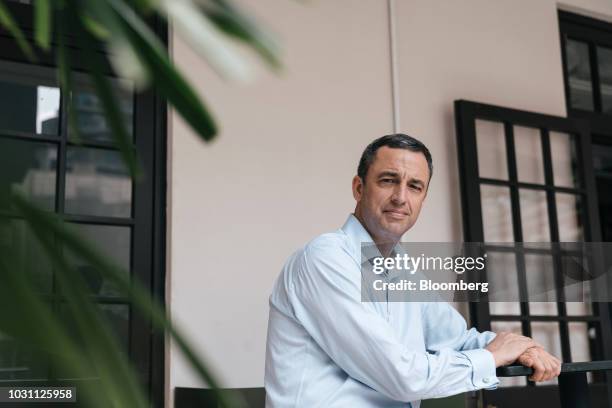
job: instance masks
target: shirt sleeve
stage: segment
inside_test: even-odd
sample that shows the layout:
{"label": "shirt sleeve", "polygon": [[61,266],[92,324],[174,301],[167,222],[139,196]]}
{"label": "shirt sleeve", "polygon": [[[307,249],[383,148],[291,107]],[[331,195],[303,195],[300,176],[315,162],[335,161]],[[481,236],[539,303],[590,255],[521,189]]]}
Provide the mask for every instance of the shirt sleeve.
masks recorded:
{"label": "shirt sleeve", "polygon": [[436,352],[445,348],[449,348],[460,351],[470,359],[474,368],[473,382],[483,388],[490,389],[496,388],[499,382],[496,376],[496,369],[493,356],[485,347],[495,338],[496,334],[490,331],[480,332],[473,328],[467,329],[466,321],[460,313],[446,302],[425,302],[422,307],[425,332],[426,350]]}
{"label": "shirt sleeve", "polygon": [[290,286],[290,301],[295,317],[331,359],[349,375],[392,399],[408,402],[422,399],[443,397],[490,386],[487,375],[495,369],[492,357],[486,350],[458,351],[450,347],[441,348],[434,354],[409,349],[399,341],[391,326],[367,304],[361,302],[360,279],[360,267],[347,251],[339,250],[337,245],[311,244],[304,251],[302,259],[296,270]]}

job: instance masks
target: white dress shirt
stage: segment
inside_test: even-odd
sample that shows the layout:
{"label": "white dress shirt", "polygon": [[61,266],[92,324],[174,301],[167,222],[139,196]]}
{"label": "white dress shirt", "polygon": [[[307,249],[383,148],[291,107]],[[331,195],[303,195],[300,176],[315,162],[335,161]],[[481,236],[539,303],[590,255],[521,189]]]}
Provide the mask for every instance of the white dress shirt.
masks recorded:
{"label": "white dress shirt", "polygon": [[419,407],[421,399],[437,398],[484,388],[495,388],[498,383],[493,355],[483,348],[496,336],[491,332],[480,333],[474,328],[467,330],[465,319],[450,305],[440,302],[361,302],[361,243],[372,243],[371,237],[355,217],[351,214],[343,227],[335,232],[321,235],[291,256],[276,281],[270,299],[265,375],[266,407],[281,407]]}

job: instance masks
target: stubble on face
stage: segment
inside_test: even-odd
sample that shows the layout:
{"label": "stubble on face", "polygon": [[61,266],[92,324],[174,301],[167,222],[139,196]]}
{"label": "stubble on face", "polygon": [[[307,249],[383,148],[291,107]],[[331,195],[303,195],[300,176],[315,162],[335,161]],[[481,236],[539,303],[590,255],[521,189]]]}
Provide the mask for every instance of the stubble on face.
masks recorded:
{"label": "stubble on face", "polygon": [[415,223],[426,195],[429,179],[429,169],[424,155],[420,152],[414,152],[406,149],[392,148],[384,146],[377,151],[375,158],[367,173],[365,183],[357,176],[353,179],[353,193],[357,203],[355,215],[370,234],[379,247],[393,247],[401,238]]}

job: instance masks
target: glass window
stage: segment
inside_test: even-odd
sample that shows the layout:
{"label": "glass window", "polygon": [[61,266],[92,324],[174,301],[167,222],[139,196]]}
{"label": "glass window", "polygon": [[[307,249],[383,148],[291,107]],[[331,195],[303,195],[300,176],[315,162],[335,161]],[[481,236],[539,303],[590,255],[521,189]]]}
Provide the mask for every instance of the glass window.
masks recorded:
{"label": "glass window", "polygon": [[478,155],[478,166],[479,176],[483,178],[489,178],[507,180],[508,176],[507,157],[506,152],[504,127],[503,123],[477,119],[476,122],[476,131]]}
{"label": "glass window", "polygon": [[581,215],[584,211],[581,204],[581,199],[579,195],[560,193],[555,194],[556,200],[559,234],[559,242],[582,242],[584,239],[583,223],[582,222]]}
{"label": "glass window", "polygon": [[[130,267],[131,232],[130,227],[81,224],[74,224],[73,226],[82,237],[86,241],[91,243],[105,256],[112,260],[125,271],[129,273]],[[80,259],[72,259],[72,263],[83,277],[89,289],[94,295],[106,297],[119,295],[118,291],[107,277],[103,276],[89,264]]]}
{"label": "glass window", "polygon": [[57,136],[59,132],[60,90],[56,87],[38,85],[35,81],[31,84],[4,81],[0,80],[0,112],[0,130],[33,134],[40,134]]}
{"label": "glass window", "polygon": [[516,155],[516,159],[518,180],[522,182],[540,184],[544,184],[544,167],[543,163],[541,138],[539,129],[520,126],[514,126],[514,142]]}
{"label": "glass window", "polygon": [[[516,254],[512,253],[500,252],[489,250],[487,252],[488,257],[487,262],[487,280],[491,288],[499,288],[491,294],[489,308],[490,314],[495,315],[520,315],[520,307],[519,302],[507,300],[517,300],[519,291],[518,276],[515,272],[517,268]],[[503,287],[503,291],[498,289]]]}
{"label": "glass window", "polygon": [[600,90],[602,102],[602,112],[612,114],[612,48],[597,47],[598,67],[600,86]]}
{"label": "glass window", "polygon": [[514,242],[512,219],[510,193],[509,188],[505,187],[486,185],[482,184],[480,188],[481,192],[481,197],[484,237],[486,242],[492,243]]}
{"label": "glass window", "polygon": [[130,217],[132,200],[132,182],[127,169],[123,162],[119,152],[110,150],[80,147],[68,147],[67,152],[66,167],[65,212],[73,214],[90,215],[116,217]]}
{"label": "glass window", "polygon": [[553,169],[554,181],[554,186],[575,188],[579,186],[576,169],[578,165],[577,160],[577,156],[574,136],[566,133],[554,132],[550,132],[549,136]]}
{"label": "glass window", "polygon": [[0,332],[0,381],[20,380],[24,379],[31,380],[44,380],[48,378],[48,364],[46,356],[36,352],[32,348],[25,345]]}
{"label": "glass window", "polygon": [[593,111],[594,107],[591,77],[591,70],[590,65],[588,44],[584,42],[567,39],[566,44],[567,74],[568,78],[570,98],[570,106],[573,108]]}
{"label": "glass window", "polygon": [[0,162],[2,166],[0,173],[0,191],[17,191],[23,194],[42,208],[48,210],[53,210],[55,206],[56,172],[57,160],[57,145],[49,143],[38,142],[0,137]]}
{"label": "glass window", "polygon": [[549,222],[547,205],[546,192],[541,190],[519,189],[519,197],[521,213],[521,220],[523,236],[523,242],[550,242]]}
{"label": "glass window", "polygon": [[[73,104],[76,111],[72,114],[75,116],[79,136],[85,141],[104,142],[113,142],[113,137],[110,126],[105,116],[102,104],[95,92],[92,88],[85,85],[79,84],[73,94]],[[129,136],[132,138],[134,113],[133,106],[133,96],[131,91],[125,81],[120,82],[111,79],[112,89],[118,103],[118,107],[122,117]],[[74,138],[71,133],[69,128],[69,137]]]}

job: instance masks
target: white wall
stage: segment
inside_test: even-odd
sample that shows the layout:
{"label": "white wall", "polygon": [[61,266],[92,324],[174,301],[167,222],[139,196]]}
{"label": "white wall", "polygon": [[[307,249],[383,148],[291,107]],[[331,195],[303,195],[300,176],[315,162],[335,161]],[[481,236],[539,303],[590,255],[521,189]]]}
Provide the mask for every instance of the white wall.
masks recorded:
{"label": "white wall", "polygon": [[[203,145],[174,114],[170,131],[169,241],[168,300],[173,317],[186,328],[199,347],[219,371],[227,387],[262,387],[267,316],[267,298],[273,281],[288,255],[315,235],[339,227],[353,207],[350,184],[361,150],[374,138],[392,131],[391,85],[387,3],[381,0],[296,2],[284,0],[248,0],[246,6],[277,32],[284,44],[286,72],[280,77],[267,73],[252,86],[240,87],[222,83],[180,40],[173,40],[173,57],[189,75],[215,111],[223,129],[216,143]],[[435,167],[433,183],[420,220],[406,238],[423,241],[454,241],[462,238],[453,113],[453,101],[460,98],[564,116],[565,110],[557,11],[554,0],[469,0],[463,1],[396,0],[400,130],[423,140],[433,152]],[[170,387],[200,385],[174,350],[169,355]],[[607,18],[612,17],[612,4],[607,0],[565,0],[563,7]]]}
{"label": "white wall", "polygon": [[[218,370],[228,387],[262,387],[269,293],[274,279],[290,254],[318,234],[339,228],[353,208],[351,182],[361,150],[374,136],[392,132],[392,121],[386,3],[378,0],[317,2],[302,3],[284,0],[251,0],[247,5],[283,39],[285,71],[280,77],[269,73],[249,87],[224,84],[180,41],[173,42],[173,56],[212,106],[223,129],[217,140],[209,145],[202,144],[182,122],[173,116],[171,134],[171,177],[169,191],[169,303],[173,317],[188,329],[188,333]],[[171,387],[199,385],[182,360],[173,351],[170,356]]]}

